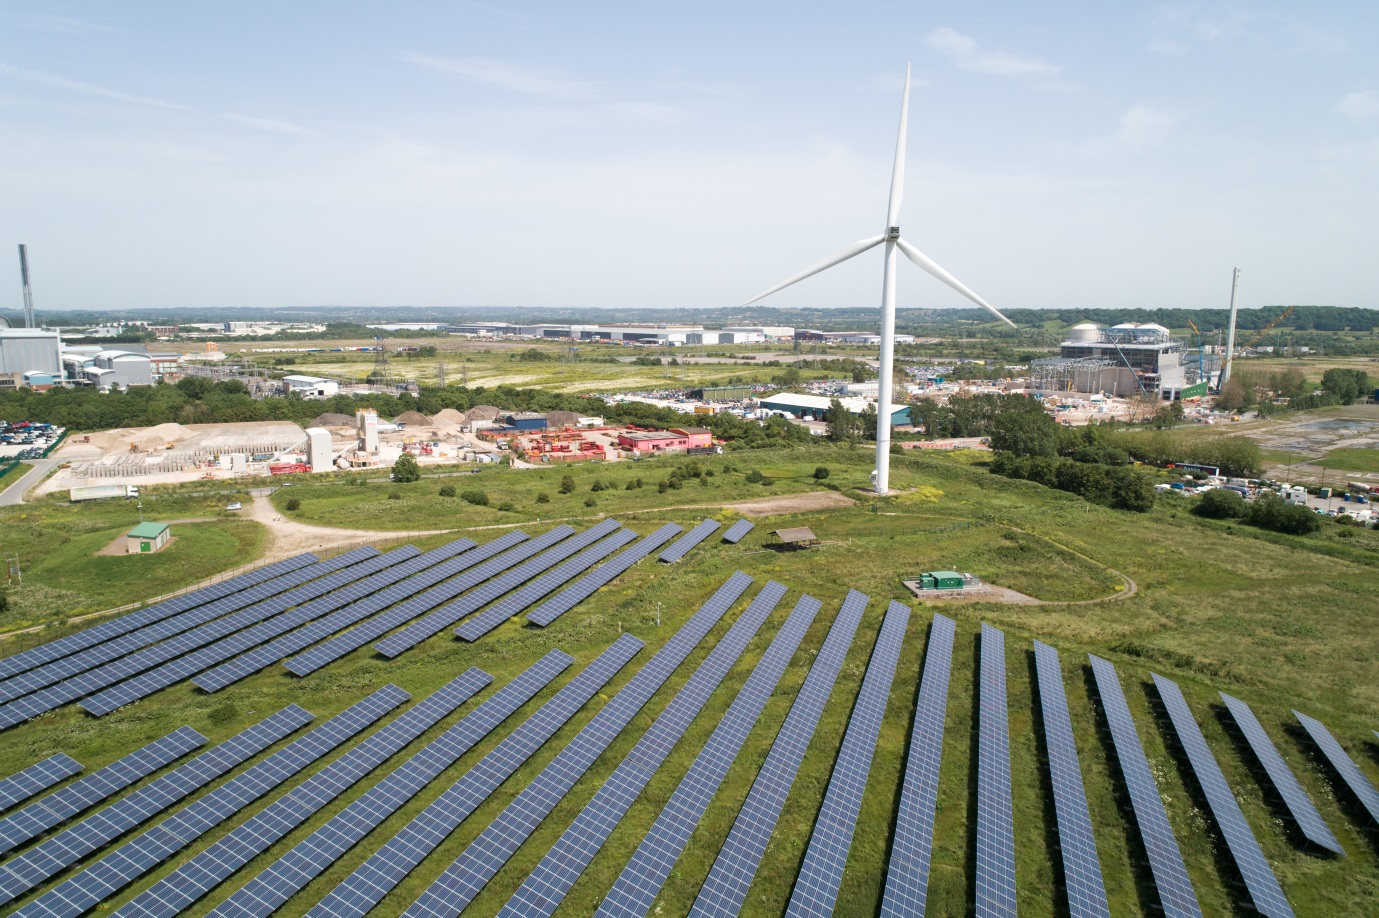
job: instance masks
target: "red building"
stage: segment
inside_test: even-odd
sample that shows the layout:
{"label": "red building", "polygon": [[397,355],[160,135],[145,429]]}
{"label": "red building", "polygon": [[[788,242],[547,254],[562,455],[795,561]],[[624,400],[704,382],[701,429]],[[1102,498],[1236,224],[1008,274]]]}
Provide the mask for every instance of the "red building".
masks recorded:
{"label": "red building", "polygon": [[674,452],[713,447],[712,433],[706,428],[678,428],[667,431],[630,431],[619,434],[617,440],[619,447],[639,453]]}

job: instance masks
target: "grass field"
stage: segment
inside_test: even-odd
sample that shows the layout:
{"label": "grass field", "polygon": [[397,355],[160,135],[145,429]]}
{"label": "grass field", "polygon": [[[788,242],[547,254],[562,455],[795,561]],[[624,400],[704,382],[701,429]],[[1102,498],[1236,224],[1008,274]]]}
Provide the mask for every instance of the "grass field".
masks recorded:
{"label": "grass field", "polygon": [[[929,622],[936,607],[958,622],[929,897],[930,915],[967,915],[974,881],[975,636],[983,620],[1005,630],[1020,913],[1035,916],[1065,915],[1033,681],[1031,638],[1059,646],[1098,847],[1114,915],[1156,914],[1153,890],[1090,687],[1087,651],[1115,662],[1204,912],[1215,916],[1246,910],[1220,842],[1156,708],[1150,671],[1177,680],[1298,915],[1371,915],[1379,898],[1378,834],[1358,828],[1357,814],[1337,795],[1290,722],[1293,707],[1324,721],[1373,781],[1379,776],[1371,729],[1379,724],[1379,645],[1371,614],[1379,594],[1379,536],[1373,533],[1288,538],[1199,521],[1170,499],[1143,516],[1116,512],[1028,483],[995,478],[978,467],[928,455],[896,460],[892,479],[909,493],[844,509],[767,518],[737,547],[711,539],[674,567],[645,561],[543,631],[511,621],[472,646],[445,632],[389,662],[365,648],[301,681],[277,667],[209,697],[184,683],[95,722],[72,706],[11,730],[0,748],[0,775],[61,749],[93,768],[185,723],[218,741],[293,701],[326,718],[389,680],[422,697],[473,664],[497,677],[479,701],[554,646],[580,662],[278,913],[300,916],[623,631],[646,640],[647,648],[401,885],[375,913],[400,914],[735,569],[756,578],[743,603],[772,578],[791,590],[572,891],[558,915],[587,916],[626,862],[802,592],[818,597],[824,605],[652,913],[662,917],[686,914],[849,587],[872,598],[748,898],[744,915],[782,915],[884,612],[891,599],[914,605],[899,580],[922,570],[952,566],[1053,602],[1115,596],[1121,573],[1138,583],[1137,595],[1110,603],[1028,606],[977,604],[914,607],[841,893],[839,915],[874,916],[879,900]],[[643,490],[589,492],[583,477],[575,494],[544,505],[553,516],[642,510],[623,519],[641,533],[667,520],[689,525],[702,511],[649,509],[818,487],[804,472],[828,464],[830,482],[848,491],[865,478],[869,455],[820,449],[731,454],[701,465],[717,469],[711,484],[659,494],[653,485],[671,465],[631,464],[569,471],[572,476],[643,476]],[[1222,719],[1218,689],[1249,702],[1347,850],[1347,858],[1327,859],[1304,853]],[[491,916],[516,888],[732,623],[731,613],[598,761],[465,913]],[[402,500],[387,501],[387,485],[292,488],[313,520],[351,522],[377,503],[368,525],[382,527],[390,511],[420,529],[446,516],[431,504],[437,481],[399,488]],[[187,912],[205,913],[463,714],[462,709]],[[491,493],[526,501],[516,515],[465,506],[450,517],[457,526],[489,525],[513,516],[533,535],[551,524],[529,522],[539,474],[507,471],[474,476]],[[769,550],[770,529],[809,525],[824,543],[800,553]],[[173,868],[167,865],[112,901],[126,901]],[[780,478],[769,488],[744,482],[750,467]],[[178,864],[224,833],[223,828],[178,856]]]}
{"label": "grass field", "polygon": [[0,476],[0,493],[6,489],[15,481],[29,471],[30,466],[22,462],[13,466]]}
{"label": "grass field", "polygon": [[1337,448],[1327,452],[1317,463],[1328,468],[1351,471],[1366,472],[1379,472],[1379,450],[1364,448]]}

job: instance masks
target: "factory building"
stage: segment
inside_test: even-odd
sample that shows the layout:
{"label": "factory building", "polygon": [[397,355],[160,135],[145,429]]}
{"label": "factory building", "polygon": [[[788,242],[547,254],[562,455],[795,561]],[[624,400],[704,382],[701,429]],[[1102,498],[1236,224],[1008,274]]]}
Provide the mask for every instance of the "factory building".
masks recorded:
{"label": "factory building", "polygon": [[15,328],[0,328],[0,374],[16,380],[25,373],[35,372],[50,375],[60,380],[63,375],[62,348],[58,332],[43,329]]}
{"label": "factory building", "polygon": [[1044,391],[1104,392],[1119,397],[1150,395],[1171,400],[1205,394],[1207,385],[1196,361],[1182,342],[1173,339],[1168,329],[1155,323],[1126,323],[1106,328],[1087,321],[1074,326],[1060,348],[1059,357],[1034,362],[1031,366],[1031,388]]}
{"label": "factory building", "polygon": [[[760,398],[760,407],[767,410],[783,412],[798,418],[810,420],[823,420],[831,405],[832,399],[823,396],[783,392]],[[868,406],[876,410],[876,400],[853,397],[845,397],[838,400],[844,409],[856,415],[862,415]],[[909,406],[891,404],[892,416],[891,422],[893,426],[905,426],[911,423]]]}
{"label": "factory building", "polygon": [[295,394],[304,399],[327,399],[339,394],[339,384],[333,380],[303,375],[289,375],[283,377],[282,381],[286,387],[289,394]]}
{"label": "factory building", "polygon": [[785,327],[736,327],[714,330],[692,325],[629,324],[623,325],[588,324],[519,324],[496,322],[450,324],[445,328],[451,334],[481,337],[514,337],[612,341],[658,345],[675,345],[758,344],[774,338],[789,338],[795,330]]}

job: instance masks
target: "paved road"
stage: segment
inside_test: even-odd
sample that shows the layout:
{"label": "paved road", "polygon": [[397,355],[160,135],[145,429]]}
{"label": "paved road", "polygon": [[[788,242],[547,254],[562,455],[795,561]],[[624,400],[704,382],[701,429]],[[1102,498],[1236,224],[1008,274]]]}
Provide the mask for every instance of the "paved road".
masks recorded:
{"label": "paved road", "polygon": [[39,484],[53,468],[60,464],[62,460],[56,458],[39,459],[22,463],[31,466],[30,470],[7,488],[0,496],[0,506],[12,506],[22,504],[24,493],[29,489]]}

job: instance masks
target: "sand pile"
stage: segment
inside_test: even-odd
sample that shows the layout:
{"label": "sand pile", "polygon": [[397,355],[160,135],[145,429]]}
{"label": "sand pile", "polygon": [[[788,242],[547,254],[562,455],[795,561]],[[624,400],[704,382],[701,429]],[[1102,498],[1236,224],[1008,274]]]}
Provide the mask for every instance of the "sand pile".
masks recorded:
{"label": "sand pile", "polygon": [[576,427],[580,416],[577,412],[559,410],[546,413],[548,428],[556,430],[560,430],[567,427],[572,428]]}
{"label": "sand pile", "polygon": [[466,417],[463,413],[451,408],[446,408],[438,412],[432,419],[432,424],[439,427],[457,427],[466,424]]}
{"label": "sand pile", "polygon": [[501,413],[501,409],[493,406],[485,405],[480,405],[472,407],[465,415],[466,421],[471,422],[476,421],[491,421],[496,419]]}
{"label": "sand pile", "polygon": [[176,423],[165,423],[146,429],[133,438],[133,442],[142,450],[149,450],[184,441],[189,439],[197,434]]}
{"label": "sand pile", "polygon": [[322,428],[343,427],[349,427],[353,428],[355,425],[355,418],[341,413],[331,413],[327,412],[314,419],[308,426]]}
{"label": "sand pile", "polygon": [[431,422],[429,418],[419,412],[413,411],[406,411],[394,418],[392,423],[401,424],[405,424],[411,427],[416,427],[429,426]]}

